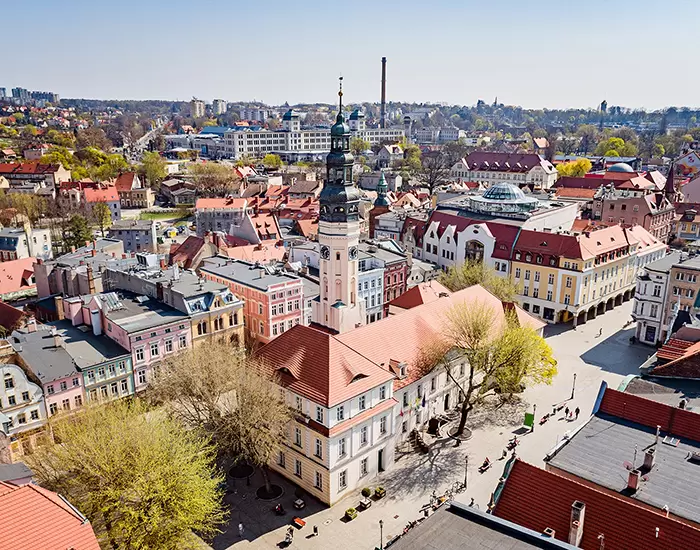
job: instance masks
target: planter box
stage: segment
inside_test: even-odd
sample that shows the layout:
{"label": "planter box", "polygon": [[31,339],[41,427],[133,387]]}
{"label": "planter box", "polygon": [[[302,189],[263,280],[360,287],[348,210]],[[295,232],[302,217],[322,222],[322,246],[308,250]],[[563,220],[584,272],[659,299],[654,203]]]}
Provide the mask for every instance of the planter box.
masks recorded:
{"label": "planter box", "polygon": [[383,488],[379,487],[375,489],[375,497],[378,498],[383,498],[386,494],[386,490]]}

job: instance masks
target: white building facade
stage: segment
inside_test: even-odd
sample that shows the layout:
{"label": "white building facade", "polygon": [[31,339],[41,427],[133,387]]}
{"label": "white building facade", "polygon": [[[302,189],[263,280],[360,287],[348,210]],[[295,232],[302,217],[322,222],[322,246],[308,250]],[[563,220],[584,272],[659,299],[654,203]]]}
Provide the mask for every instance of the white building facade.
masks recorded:
{"label": "white building facade", "polygon": [[0,430],[9,436],[25,431],[34,429],[43,425],[47,418],[43,393],[40,386],[30,381],[22,367],[12,364],[2,364],[0,368]]}

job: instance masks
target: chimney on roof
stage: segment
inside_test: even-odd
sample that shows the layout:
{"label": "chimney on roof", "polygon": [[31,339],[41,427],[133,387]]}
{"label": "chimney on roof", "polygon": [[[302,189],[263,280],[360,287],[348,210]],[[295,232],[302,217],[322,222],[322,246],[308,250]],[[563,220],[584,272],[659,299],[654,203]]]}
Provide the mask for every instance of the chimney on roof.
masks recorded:
{"label": "chimney on roof", "polygon": [[27,322],[27,331],[30,333],[36,332],[37,328],[36,318],[32,317]]}
{"label": "chimney on roof", "polygon": [[585,504],[580,501],[574,501],[571,508],[571,518],[568,542],[574,546],[579,547],[582,539],[585,515]]}
{"label": "chimney on roof", "polygon": [[556,534],[555,530],[549,527],[546,527],[543,532],[543,536],[547,538],[551,538],[554,539]]}
{"label": "chimney on roof", "polygon": [[96,292],[95,281],[94,276],[93,269],[91,265],[87,265],[87,270],[88,288],[89,294],[95,294]]}
{"label": "chimney on roof", "polygon": [[638,488],[641,475],[640,470],[636,469],[629,472],[628,482],[627,489],[633,492],[636,492]]}
{"label": "chimney on roof", "polygon": [[56,333],[53,335],[53,339],[54,347],[58,348],[63,346],[64,345],[62,336]]}
{"label": "chimney on roof", "polygon": [[381,72],[381,94],[380,117],[380,127],[385,129],[386,125],[386,61],[386,57],[382,57],[381,62],[382,67]]}
{"label": "chimney on roof", "polygon": [[54,301],[57,314],[57,320],[63,320],[65,317],[63,303],[63,297],[59,295],[54,297]]}
{"label": "chimney on roof", "polygon": [[655,463],[655,450],[657,450],[653,447],[646,450],[644,457],[643,467],[645,471],[649,472],[653,467]]}

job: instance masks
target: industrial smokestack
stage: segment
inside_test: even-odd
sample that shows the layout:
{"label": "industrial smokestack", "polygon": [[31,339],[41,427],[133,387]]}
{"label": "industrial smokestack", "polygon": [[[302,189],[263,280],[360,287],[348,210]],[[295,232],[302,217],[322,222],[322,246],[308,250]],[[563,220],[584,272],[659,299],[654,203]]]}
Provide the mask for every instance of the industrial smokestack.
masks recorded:
{"label": "industrial smokestack", "polygon": [[386,124],[386,57],[382,57],[381,61],[382,65],[381,95],[381,102],[380,125],[381,128],[385,128]]}

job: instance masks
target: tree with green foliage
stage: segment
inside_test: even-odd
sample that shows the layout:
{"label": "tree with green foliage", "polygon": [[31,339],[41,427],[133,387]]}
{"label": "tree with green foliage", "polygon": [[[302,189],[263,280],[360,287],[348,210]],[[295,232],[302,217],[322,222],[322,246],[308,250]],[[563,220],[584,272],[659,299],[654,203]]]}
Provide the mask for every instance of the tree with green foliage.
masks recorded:
{"label": "tree with green foliage", "polygon": [[98,226],[101,232],[102,237],[105,237],[105,230],[111,227],[112,222],[111,211],[109,207],[106,203],[102,202],[98,202],[93,206],[92,211],[93,215]]}
{"label": "tree with green foliage", "polygon": [[488,266],[483,262],[472,260],[468,260],[460,265],[452,266],[446,271],[442,272],[439,278],[439,282],[452,291],[455,292],[477,284],[482,286],[503,301],[510,302],[514,301],[517,291],[515,286],[510,279],[505,276],[501,276],[492,268]]}
{"label": "tree with green foliage", "polygon": [[56,442],[38,447],[32,454],[25,457],[40,485],[63,495],[87,517],[100,540],[102,547],[115,549],[172,550],[197,547],[198,542],[193,532],[205,536],[215,535],[227,516],[222,505],[223,492],[219,489],[225,478],[216,468],[214,450],[208,439],[172,419],[161,409],[149,409],[138,399],[134,401],[121,400],[105,405],[91,405],[76,415],[68,416],[59,415],[51,420],[51,430]]}
{"label": "tree with green foliage", "polygon": [[0,124],[0,137],[13,138],[15,138],[18,134],[17,130],[11,127],[4,125]]}
{"label": "tree with green foliage", "polygon": [[592,169],[592,163],[586,158],[579,158],[578,160],[557,164],[557,169],[559,176],[565,176],[582,177]]}
{"label": "tree with green foliage", "polygon": [[61,164],[65,169],[73,169],[76,160],[73,155],[66,147],[60,146],[55,146],[50,148],[46,154],[42,156],[40,162],[46,164]]}
{"label": "tree with green foliage", "polygon": [[263,157],[262,162],[266,169],[271,170],[278,170],[282,167],[283,163],[281,159],[278,155],[269,153]]}
{"label": "tree with green foliage", "polygon": [[74,147],[75,143],[75,138],[72,133],[68,132],[60,132],[55,129],[51,129],[46,132],[46,139],[51,143],[58,146],[65,147]]}
{"label": "tree with green foliage", "polygon": [[142,163],[139,168],[139,173],[144,176],[152,188],[157,188],[167,175],[166,161],[156,152],[145,152],[143,156]]}
{"label": "tree with green foliage", "polygon": [[[461,435],[464,431],[469,414],[489,398],[496,395],[519,393],[528,385],[550,384],[557,371],[552,349],[534,328],[521,324],[514,312],[506,313],[505,320],[487,303],[463,303],[457,304],[447,313],[441,336],[426,340],[416,360],[415,368],[425,374],[441,366],[460,391],[460,421],[455,435]],[[460,379],[456,367],[464,363],[467,371],[466,376]]]}
{"label": "tree with green foliage", "polygon": [[625,140],[619,137],[609,137],[598,143],[594,154],[606,156],[635,156],[638,152],[637,146],[631,142],[625,142]]}
{"label": "tree with green foliage", "polygon": [[30,139],[37,136],[38,132],[37,128],[35,126],[31,125],[27,125],[22,128],[21,132],[21,136],[26,139]]}
{"label": "tree with green foliage", "polygon": [[350,140],[350,149],[353,155],[357,157],[361,156],[367,149],[370,149],[371,145],[368,141],[358,137],[355,137]]}
{"label": "tree with green foliage", "polygon": [[83,216],[79,214],[74,214],[69,221],[67,229],[69,234],[65,239],[68,245],[77,247],[84,246],[87,241],[93,240],[93,233],[89,226],[87,219]]}
{"label": "tree with green foliage", "polygon": [[92,171],[91,174],[96,181],[104,181],[114,179],[121,173],[127,171],[131,168],[129,164],[121,154],[112,154],[106,156],[103,163]]}
{"label": "tree with green foliage", "polygon": [[18,124],[24,120],[25,116],[22,112],[16,112],[11,115]]}

